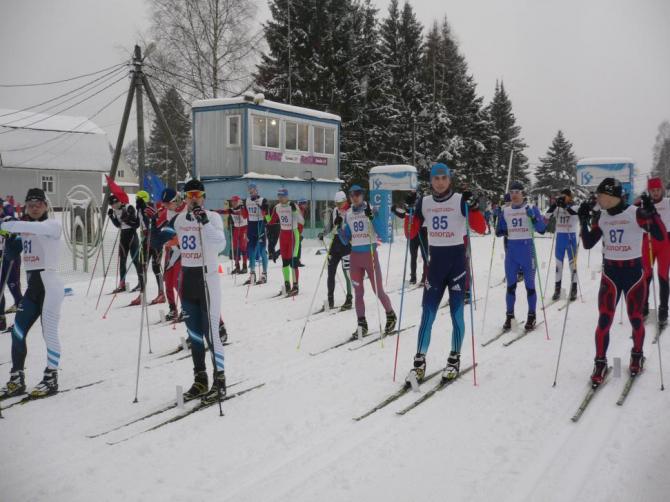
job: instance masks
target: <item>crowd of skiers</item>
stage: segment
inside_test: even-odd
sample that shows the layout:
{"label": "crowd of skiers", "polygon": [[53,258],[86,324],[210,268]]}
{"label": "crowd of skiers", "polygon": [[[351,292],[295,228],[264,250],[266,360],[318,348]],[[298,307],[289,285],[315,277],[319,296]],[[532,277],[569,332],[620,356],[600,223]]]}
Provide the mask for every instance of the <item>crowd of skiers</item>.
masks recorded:
{"label": "crowd of skiers", "polygon": [[[415,385],[426,377],[426,355],[430,344],[433,325],[443,296],[447,294],[452,326],[451,347],[442,376],[446,381],[459,376],[461,351],[465,334],[464,309],[470,300],[473,278],[471,259],[471,233],[484,234],[493,232],[504,240],[506,296],[502,332],[512,330],[518,282],[524,282],[528,308],[524,331],[536,328],[538,300],[534,277],[538,268],[535,234],[544,234],[550,220],[554,219],[555,261],[554,302],[561,296],[565,258],[569,266],[569,301],[574,301],[578,293],[577,261],[579,236],[586,250],[602,240],[603,266],[598,301],[599,317],[595,333],[596,356],[591,381],[595,387],[603,382],[608,370],[606,354],[616,306],[622,294],[634,333],[629,369],[632,376],[642,371],[644,336],[653,263],[657,262],[660,297],[658,320],[663,327],[668,317],[670,250],[670,201],[659,178],[650,179],[645,193],[629,206],[620,181],[607,177],[588,198],[578,205],[569,187],[556,194],[544,215],[529,199],[522,183],[512,182],[500,206],[480,208],[479,198],[469,191],[456,192],[449,167],[439,162],[431,167],[429,194],[406,193],[403,204],[393,205],[392,214],[402,219],[411,257],[409,284],[417,284],[418,254],[422,257],[419,285],[423,287],[422,314],[417,336],[417,349],[406,383]],[[112,294],[127,291],[127,261],[131,261],[138,275],[137,296],[130,305],[169,303],[166,320],[185,323],[193,362],[194,382],[183,398],[214,402],[226,394],[224,352],[227,334],[221,315],[221,287],[216,265],[229,240],[234,274],[248,274],[248,287],[268,282],[268,261],[281,258],[284,295],[293,297],[299,293],[301,241],[305,220],[305,201],[292,202],[285,187],[277,191],[277,204],[272,207],[251,182],[245,199],[235,195],[223,208],[216,211],[205,209],[205,187],[197,178],[186,182],[182,194],[168,187],[155,202],[146,191],[137,192],[135,205],[128,204],[126,194],[110,194],[108,218],[119,231],[118,258],[119,282]],[[0,327],[5,328],[4,286],[8,285],[17,306],[12,329],[12,365],[9,382],[0,391],[0,398],[25,393],[26,336],[39,317],[47,349],[47,366],[42,380],[30,393],[37,398],[58,392],[57,370],[60,358],[58,327],[64,287],[57,273],[62,226],[48,216],[48,201],[42,189],[29,189],[25,199],[25,214],[20,220],[4,205],[0,214],[0,251],[3,255],[0,282]],[[365,200],[366,192],[360,185],[352,185],[347,192],[336,192],[333,208],[319,237],[327,247],[327,309],[335,308],[334,294],[336,274],[341,265],[346,285],[346,297],[339,310],[355,309],[357,321],[352,338],[366,336],[369,329],[365,311],[364,284],[366,276],[386,316],[383,335],[394,334],[398,317],[383,285],[377,236],[384,224],[376,209]],[[149,262],[158,287],[158,295],[149,302],[145,295]],[[212,354],[213,378],[210,388],[205,359],[207,345]],[[21,295],[19,268],[22,262],[27,278],[27,290]],[[228,222],[229,238],[221,216]]]}

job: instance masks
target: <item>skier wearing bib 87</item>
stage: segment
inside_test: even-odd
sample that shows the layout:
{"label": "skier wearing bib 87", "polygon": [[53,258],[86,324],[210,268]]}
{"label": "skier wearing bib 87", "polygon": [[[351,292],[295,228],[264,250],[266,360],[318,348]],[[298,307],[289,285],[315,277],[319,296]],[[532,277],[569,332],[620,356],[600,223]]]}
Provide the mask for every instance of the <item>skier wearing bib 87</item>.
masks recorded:
{"label": "skier wearing bib 87", "polygon": [[405,201],[408,207],[416,206],[412,217],[420,221],[414,229],[415,234],[425,225],[427,229],[428,260],[427,277],[422,302],[422,314],[417,343],[417,353],[414,358],[414,366],[405,380],[409,383],[415,379],[418,383],[424,378],[426,369],[426,354],[430,344],[432,328],[439,305],[446,290],[448,289],[452,329],[451,348],[443,378],[452,379],[458,376],[460,368],[460,354],[465,332],[464,319],[464,300],[467,269],[466,246],[463,241],[467,234],[467,225],[478,233],[483,234],[486,230],[486,223],[478,208],[476,199],[471,192],[457,193],[453,191],[450,169],[444,164],[438,163],[431,167],[431,182],[432,194],[417,200],[416,192],[409,192]]}
{"label": "skier wearing bib 87", "polygon": [[583,202],[579,208],[582,241],[585,249],[591,249],[601,238],[603,242],[603,264],[600,288],[598,296],[599,317],[595,335],[596,354],[594,368],[591,378],[592,386],[596,387],[604,381],[608,369],[606,355],[609,342],[609,331],[614,318],[616,306],[622,293],[625,299],[628,315],[632,328],[633,345],[629,367],[630,374],[634,376],[642,371],[643,359],[643,345],[645,334],[642,309],[646,296],[647,284],[644,278],[642,263],[642,253],[650,251],[642,246],[645,229],[656,241],[663,241],[666,237],[666,230],[650,197],[646,194],[641,197],[641,207],[629,206],[622,196],[622,184],[613,178],[605,178],[597,188],[597,202],[601,209],[591,217],[594,206],[594,200]]}
{"label": "skier wearing bib 87", "polygon": [[545,233],[546,225],[538,208],[528,203],[525,198],[523,184],[515,180],[510,186],[510,203],[502,209],[496,225],[496,237],[504,236],[507,240],[505,259],[505,273],[507,285],[506,304],[506,319],[502,329],[506,331],[511,330],[511,322],[514,317],[514,309],[516,298],[517,272],[521,269],[526,288],[528,304],[528,315],[524,330],[529,331],[535,328],[536,320],[536,310],[537,296],[535,286],[535,273],[534,244],[532,232]]}

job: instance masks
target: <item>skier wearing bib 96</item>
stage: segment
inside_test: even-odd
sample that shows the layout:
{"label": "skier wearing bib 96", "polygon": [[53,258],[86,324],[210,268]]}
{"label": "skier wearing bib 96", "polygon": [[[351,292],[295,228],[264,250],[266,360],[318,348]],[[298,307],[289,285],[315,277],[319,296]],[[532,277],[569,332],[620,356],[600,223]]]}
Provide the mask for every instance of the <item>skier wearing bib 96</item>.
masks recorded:
{"label": "skier wearing bib 96", "polygon": [[[220,337],[214,335],[212,331],[219,324],[221,304],[221,291],[217,265],[218,254],[225,248],[226,240],[222,221],[217,213],[203,208],[205,193],[203,183],[195,178],[186,183],[184,189],[187,206],[187,210],[176,215],[163,232],[168,239],[176,234],[179,244],[181,255],[182,275],[181,279],[182,289],[181,297],[187,331],[191,344],[191,350],[194,367],[194,384],[184,395],[185,401],[200,397],[205,402],[216,402],[218,396],[224,397],[226,393],[226,383],[224,369],[224,352]],[[208,390],[208,380],[205,361],[205,339],[213,352],[215,364],[212,387]]]}
{"label": "skier wearing bib 96", "polygon": [[295,203],[289,200],[288,195],[288,190],[285,188],[280,188],[277,194],[279,202],[273,209],[272,214],[265,217],[268,224],[280,224],[280,229],[279,238],[280,250],[282,261],[282,270],[284,281],[284,288],[287,296],[293,296],[297,295],[299,290],[298,283],[299,278],[298,259],[297,259],[300,240],[298,225],[305,222]]}
{"label": "skier wearing bib 96", "polygon": [[410,192],[405,200],[408,207],[416,206],[413,215],[418,221],[418,225],[413,230],[417,234],[424,225],[427,229],[428,261],[427,278],[422,301],[422,316],[418,334],[417,353],[414,358],[414,366],[405,380],[409,383],[413,381],[419,382],[424,378],[426,369],[426,354],[430,344],[432,328],[444,291],[448,289],[452,329],[451,349],[443,375],[444,379],[452,379],[458,376],[460,369],[460,354],[465,332],[464,317],[464,305],[467,268],[466,246],[463,239],[467,236],[467,225],[478,233],[483,234],[486,230],[486,223],[478,207],[477,201],[471,192],[456,193],[453,189],[450,169],[445,164],[439,163],[431,167],[431,182],[432,194],[421,198],[416,202],[417,197],[416,192]]}
{"label": "skier wearing bib 96", "polygon": [[58,381],[57,374],[61,353],[58,329],[64,295],[63,283],[57,273],[60,255],[61,224],[56,220],[48,219],[48,204],[44,191],[39,188],[30,188],[26,196],[25,221],[10,221],[0,223],[0,230],[21,235],[23,261],[27,276],[28,285],[16,315],[12,332],[12,366],[9,383],[0,392],[1,398],[25,393],[24,365],[27,353],[26,338],[29,331],[38,318],[41,318],[43,336],[46,343],[47,366],[42,381],[29,393],[33,397],[44,397],[58,392]]}
{"label": "skier wearing bib 96", "polygon": [[510,204],[502,208],[496,227],[496,237],[504,236],[507,240],[505,259],[505,272],[507,285],[506,304],[506,319],[502,329],[506,331],[511,330],[511,322],[514,317],[514,307],[516,299],[517,274],[519,270],[522,272],[527,294],[528,306],[528,315],[524,330],[529,331],[535,328],[536,322],[536,310],[537,296],[535,286],[535,252],[532,232],[536,231],[541,234],[545,233],[546,225],[537,207],[528,203],[525,198],[523,184],[515,180],[510,186]]}
{"label": "skier wearing bib 96", "polygon": [[604,381],[608,370],[606,355],[609,342],[609,332],[620,296],[624,295],[628,315],[632,328],[633,345],[629,367],[630,374],[634,376],[642,371],[643,359],[643,345],[645,334],[642,309],[646,296],[647,284],[644,278],[642,263],[642,253],[649,251],[642,249],[643,235],[645,231],[649,232],[654,240],[662,241],[666,238],[666,230],[650,197],[646,194],[641,197],[641,207],[629,206],[624,198],[621,183],[613,178],[605,178],[597,188],[597,202],[601,210],[592,214],[594,206],[593,200],[583,202],[579,208],[582,241],[585,249],[591,249],[601,238],[603,242],[603,264],[600,288],[598,296],[599,316],[595,334],[596,354],[594,368],[591,378],[592,387],[596,387]]}

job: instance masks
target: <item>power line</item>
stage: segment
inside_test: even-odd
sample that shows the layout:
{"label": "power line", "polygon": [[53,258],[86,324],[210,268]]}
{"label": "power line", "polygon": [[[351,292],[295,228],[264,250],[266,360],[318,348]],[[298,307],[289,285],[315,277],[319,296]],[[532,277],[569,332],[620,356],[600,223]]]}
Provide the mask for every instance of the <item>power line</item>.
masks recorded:
{"label": "power line", "polygon": [[[22,109],[12,111],[4,114],[0,114],[0,118],[28,111],[50,103],[90,86],[94,83],[104,79],[106,82],[116,74],[125,69],[121,68],[117,68],[97,78],[92,80],[81,86],[55,97],[37,104],[26,107]],[[66,102],[73,98],[69,98]],[[73,97],[79,96],[77,95]]]}
{"label": "power line", "polygon": [[47,82],[33,83],[11,84],[0,84],[0,88],[28,87],[41,86],[57,84],[71,81],[86,77],[95,75],[112,69],[118,67],[122,66],[127,63],[123,62],[89,73],[75,76],[60,80],[53,81]]}

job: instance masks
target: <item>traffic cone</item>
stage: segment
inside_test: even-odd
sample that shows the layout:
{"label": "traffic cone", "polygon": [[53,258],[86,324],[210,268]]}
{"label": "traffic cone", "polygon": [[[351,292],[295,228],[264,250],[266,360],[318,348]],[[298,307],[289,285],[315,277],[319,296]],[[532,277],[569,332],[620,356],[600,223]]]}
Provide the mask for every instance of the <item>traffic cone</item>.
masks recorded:
{"label": "traffic cone", "polygon": [[224,274],[224,271],[223,266],[224,265],[220,264],[218,266],[218,273],[222,275]]}

